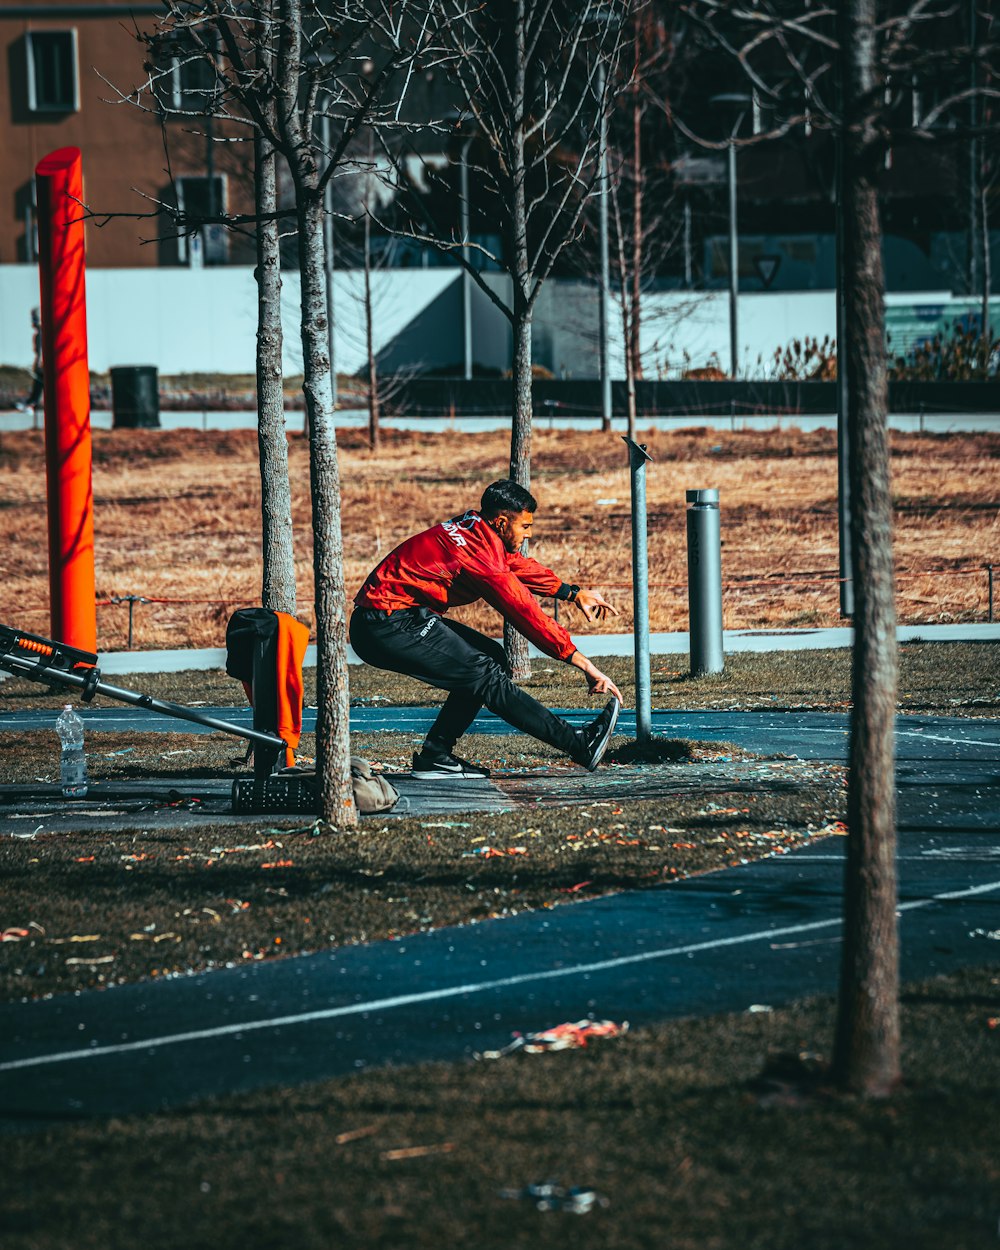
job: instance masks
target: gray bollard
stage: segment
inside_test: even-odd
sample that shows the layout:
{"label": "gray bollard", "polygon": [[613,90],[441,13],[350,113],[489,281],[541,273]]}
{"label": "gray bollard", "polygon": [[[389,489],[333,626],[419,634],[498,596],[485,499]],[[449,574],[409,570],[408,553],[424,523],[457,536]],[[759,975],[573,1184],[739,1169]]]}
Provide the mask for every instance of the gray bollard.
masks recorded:
{"label": "gray bollard", "polygon": [[717,489],[687,490],[686,497],[689,506],[687,516],[689,623],[691,674],[696,676],[723,672],[724,666],[723,640],[719,493]]}
{"label": "gray bollard", "polygon": [[649,638],[647,520],[645,481],[645,466],[651,459],[644,444],[638,444],[630,437],[622,436],[629,450],[631,488],[632,552],[635,677],[636,689],[636,739],[641,742],[650,738],[652,729],[651,709],[650,643]]}

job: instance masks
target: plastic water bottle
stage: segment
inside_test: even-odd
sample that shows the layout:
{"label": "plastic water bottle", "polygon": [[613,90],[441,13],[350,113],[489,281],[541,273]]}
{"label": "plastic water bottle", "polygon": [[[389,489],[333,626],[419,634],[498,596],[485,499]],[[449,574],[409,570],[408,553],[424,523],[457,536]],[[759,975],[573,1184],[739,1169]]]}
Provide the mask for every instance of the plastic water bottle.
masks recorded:
{"label": "plastic water bottle", "polygon": [[60,778],[63,797],[69,799],[85,797],[88,791],[88,782],[84,749],[84,729],[83,722],[73,709],[72,705],[67,704],[55,723],[61,743],[61,755]]}

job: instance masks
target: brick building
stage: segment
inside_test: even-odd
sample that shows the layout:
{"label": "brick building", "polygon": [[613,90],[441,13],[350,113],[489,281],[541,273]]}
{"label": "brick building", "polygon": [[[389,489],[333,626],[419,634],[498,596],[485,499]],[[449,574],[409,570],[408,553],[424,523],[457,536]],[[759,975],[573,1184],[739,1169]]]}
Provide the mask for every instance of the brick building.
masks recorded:
{"label": "brick building", "polygon": [[[97,216],[87,227],[88,264],[92,267],[129,267],[247,262],[247,247],[216,226],[193,239],[171,238],[167,219],[156,212],[156,201],[178,204],[193,211],[205,210],[211,194],[215,207],[224,210],[242,199],[249,163],[246,144],[211,144],[202,119],[160,116],[141,109],[127,95],[146,80],[144,45],[136,34],[165,12],[162,4],[65,0],[61,3],[11,3],[0,0],[0,137],[0,264],[32,263],[36,255],[33,172],[40,158],[62,146],[78,146],[83,153],[84,201]],[[193,104],[201,87],[197,64],[160,65],[159,89],[165,107]],[[102,224],[101,214],[154,213],[141,221],[118,216]]]}

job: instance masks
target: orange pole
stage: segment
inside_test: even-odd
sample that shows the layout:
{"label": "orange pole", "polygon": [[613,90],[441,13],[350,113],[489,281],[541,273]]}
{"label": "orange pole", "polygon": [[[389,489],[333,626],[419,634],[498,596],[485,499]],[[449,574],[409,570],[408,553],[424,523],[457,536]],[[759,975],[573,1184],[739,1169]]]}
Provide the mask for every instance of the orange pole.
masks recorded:
{"label": "orange pole", "polygon": [[38,207],[40,298],[43,367],[48,520],[51,635],[54,639],[84,651],[96,652],[96,619],[91,440],[85,282],[84,228],[82,218],[82,166],[80,149],[66,146],[40,160],[35,170]]}

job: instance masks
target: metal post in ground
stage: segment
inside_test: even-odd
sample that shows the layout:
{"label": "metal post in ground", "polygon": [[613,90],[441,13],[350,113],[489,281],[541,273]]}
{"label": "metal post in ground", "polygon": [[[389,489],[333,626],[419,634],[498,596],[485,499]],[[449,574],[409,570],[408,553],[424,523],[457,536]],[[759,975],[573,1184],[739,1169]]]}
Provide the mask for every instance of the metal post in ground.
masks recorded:
{"label": "metal post in ground", "polygon": [[724,670],[719,493],[718,489],[696,489],[685,492],[688,504],[687,521],[690,663],[692,676],[720,673]]}
{"label": "metal post in ground", "polygon": [[119,596],[112,596],[110,602],[114,604],[124,603],[128,603],[128,642],[127,646],[130,651],[133,647],[133,637],[134,609],[136,603],[143,604],[150,602],[147,598],[132,594]]}
{"label": "metal post in ground", "polygon": [[[335,243],[333,208],[333,180],[329,179],[324,190],[324,209],[323,226],[325,293],[332,407],[336,410],[338,403],[338,383],[335,341],[336,316],[335,299]],[[331,151],[331,130],[329,113],[325,111],[321,116],[322,140],[327,160]],[[330,108],[330,97],[328,93],[325,108]]]}
{"label": "metal post in ground", "polygon": [[629,450],[631,490],[632,563],[636,705],[636,737],[639,742],[649,739],[652,731],[649,620],[647,526],[645,475],[646,464],[652,460],[643,444],[639,444],[626,435],[622,437]]}
{"label": "metal post in ground", "polygon": [[608,115],[604,103],[606,68],[603,58],[599,64],[598,90],[602,105],[599,140],[599,174],[600,186],[599,211],[600,279],[599,308],[599,364],[601,387],[602,429],[609,432],[612,427],[612,393],[609,360],[608,312],[610,280],[609,254]]}
{"label": "metal post in ground", "polygon": [[739,277],[737,205],[737,174],[735,136],[730,138],[728,146],[727,174],[729,207],[729,310],[730,332],[730,377],[735,381],[738,375],[739,362],[738,309]]}
{"label": "metal post in ground", "polygon": [[463,376],[466,381],[471,380],[473,375],[473,354],[471,308],[472,294],[472,279],[468,267],[470,260],[469,233],[470,225],[468,157],[470,147],[475,135],[469,135],[464,139],[461,150],[460,171],[460,198],[463,266],[461,278],[462,284],[463,354]]}
{"label": "metal post in ground", "polygon": [[992,623],[994,619],[994,565],[987,565],[988,579],[988,622]]}
{"label": "metal post in ground", "polygon": [[[847,325],[845,289],[845,207],[847,190],[844,157],[846,138],[842,125],[835,129],[835,172],[836,308],[836,388],[837,404],[839,607],[841,618],[851,618],[854,614],[853,558],[850,525],[851,506],[849,474],[850,449],[848,412],[849,402],[846,343]],[[842,7],[838,16],[839,29],[845,46],[847,25],[844,19],[846,10]],[[837,90],[843,116],[844,89],[842,81],[838,81]],[[839,72],[843,75],[843,63]]]}

